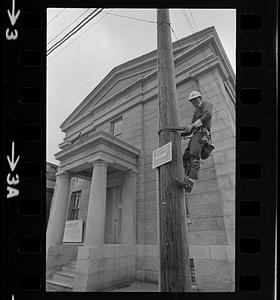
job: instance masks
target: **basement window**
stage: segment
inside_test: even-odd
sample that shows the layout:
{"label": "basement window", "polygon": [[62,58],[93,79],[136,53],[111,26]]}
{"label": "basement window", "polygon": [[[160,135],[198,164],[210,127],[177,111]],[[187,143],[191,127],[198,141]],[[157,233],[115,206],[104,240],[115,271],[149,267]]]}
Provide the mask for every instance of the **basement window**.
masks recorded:
{"label": "basement window", "polygon": [[120,118],[119,118],[111,122],[111,131],[113,136],[118,136],[122,133],[123,121],[122,117]]}
{"label": "basement window", "polygon": [[191,276],[191,280],[192,288],[197,290],[197,287],[195,273],[194,262],[193,258],[190,258],[190,262]]}

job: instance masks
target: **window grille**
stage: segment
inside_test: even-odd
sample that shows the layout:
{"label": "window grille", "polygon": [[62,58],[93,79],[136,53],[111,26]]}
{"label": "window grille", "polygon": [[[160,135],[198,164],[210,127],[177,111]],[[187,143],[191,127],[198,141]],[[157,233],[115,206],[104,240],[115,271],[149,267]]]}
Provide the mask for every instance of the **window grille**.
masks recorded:
{"label": "window grille", "polygon": [[190,264],[191,274],[191,278],[192,288],[198,289],[197,288],[195,273],[194,262],[193,258],[190,258]]}
{"label": "window grille", "polygon": [[78,218],[80,203],[81,191],[76,191],[78,192],[73,192],[71,196],[71,207],[69,220],[77,220]]}

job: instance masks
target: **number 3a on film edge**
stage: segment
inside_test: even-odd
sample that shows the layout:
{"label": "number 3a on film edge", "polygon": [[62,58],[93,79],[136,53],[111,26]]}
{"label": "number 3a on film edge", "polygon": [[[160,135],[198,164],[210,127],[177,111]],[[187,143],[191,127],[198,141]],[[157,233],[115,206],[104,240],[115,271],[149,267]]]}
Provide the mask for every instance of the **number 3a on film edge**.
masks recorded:
{"label": "number 3a on film edge", "polygon": [[8,27],[6,31],[6,36],[7,40],[16,40],[18,36],[18,34],[17,29],[13,29],[10,33],[10,29]]}

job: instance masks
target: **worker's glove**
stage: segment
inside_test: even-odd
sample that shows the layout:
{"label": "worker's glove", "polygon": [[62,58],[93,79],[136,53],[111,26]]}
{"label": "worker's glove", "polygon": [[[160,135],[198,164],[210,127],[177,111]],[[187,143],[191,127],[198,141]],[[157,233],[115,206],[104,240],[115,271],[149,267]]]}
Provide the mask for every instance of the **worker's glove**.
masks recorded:
{"label": "worker's glove", "polygon": [[182,132],[181,133],[181,137],[185,139],[186,139],[186,137],[190,134],[185,131],[184,131]]}
{"label": "worker's glove", "polygon": [[186,135],[190,135],[192,133],[193,127],[192,125],[187,125],[185,128]]}

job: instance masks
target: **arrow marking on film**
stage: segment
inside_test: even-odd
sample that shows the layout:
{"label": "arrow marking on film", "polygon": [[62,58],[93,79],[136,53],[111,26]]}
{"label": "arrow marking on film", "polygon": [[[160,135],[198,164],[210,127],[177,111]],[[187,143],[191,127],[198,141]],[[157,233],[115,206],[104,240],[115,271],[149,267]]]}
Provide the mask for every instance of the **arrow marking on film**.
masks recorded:
{"label": "arrow marking on film", "polygon": [[18,156],[15,162],[14,159],[14,142],[12,142],[12,156],[11,160],[9,156],[7,156],[7,158],[8,162],[12,171],[14,171],[15,168],[17,164],[20,157],[21,156]]}
{"label": "arrow marking on film", "polygon": [[12,26],[15,26],[13,25],[17,22],[16,21],[20,14],[20,10],[19,9],[15,15],[15,0],[13,0],[12,5],[12,12],[11,14],[9,10],[7,10]]}

